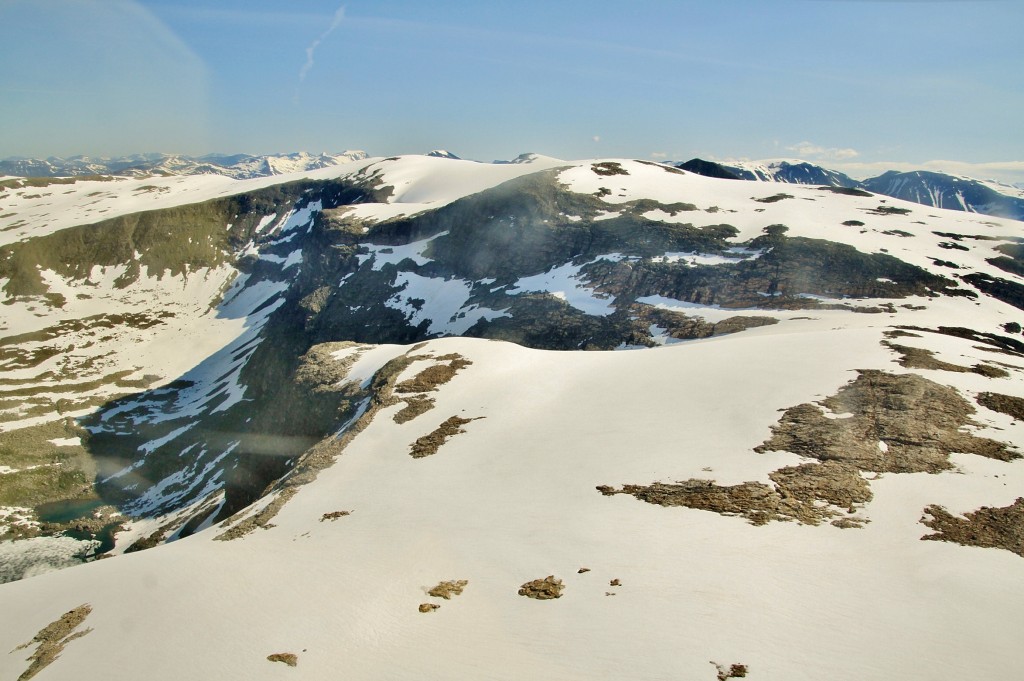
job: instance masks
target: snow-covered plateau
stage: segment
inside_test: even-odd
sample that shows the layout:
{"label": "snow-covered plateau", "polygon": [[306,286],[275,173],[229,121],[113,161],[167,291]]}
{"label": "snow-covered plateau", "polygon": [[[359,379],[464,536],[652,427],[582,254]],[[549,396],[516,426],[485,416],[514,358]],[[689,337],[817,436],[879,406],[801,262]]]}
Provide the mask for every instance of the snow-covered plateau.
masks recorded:
{"label": "snow-covered plateau", "polygon": [[10,183],[0,197],[0,679],[82,679],[557,679],[952,680],[1011,677],[1024,659],[1024,336],[1024,222],[928,206],[852,187],[722,179],[628,158],[567,161],[533,155],[505,164],[476,163],[439,151],[430,155],[350,159],[339,165],[244,181],[215,175]]}

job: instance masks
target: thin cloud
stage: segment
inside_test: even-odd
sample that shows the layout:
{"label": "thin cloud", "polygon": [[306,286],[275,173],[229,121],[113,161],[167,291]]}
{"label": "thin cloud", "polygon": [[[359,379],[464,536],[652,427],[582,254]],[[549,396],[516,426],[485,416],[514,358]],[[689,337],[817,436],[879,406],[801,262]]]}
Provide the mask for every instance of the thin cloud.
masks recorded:
{"label": "thin cloud", "polygon": [[861,180],[890,170],[905,171],[926,170],[981,179],[990,179],[1005,183],[1024,183],[1024,161],[980,162],[967,162],[936,159],[917,163],[897,161],[887,161],[836,163],[834,168]]}
{"label": "thin cloud", "polygon": [[306,49],[306,61],[301,68],[299,74],[299,83],[302,83],[314,65],[314,55],[317,48],[340,24],[344,18],[345,9],[343,4],[336,10],[331,23],[325,31],[317,38],[312,41]]}
{"label": "thin cloud", "polygon": [[791,151],[803,158],[823,160],[828,160],[841,161],[855,158],[861,155],[855,149],[849,148],[827,148],[805,141],[788,147],[787,150]]}
{"label": "thin cloud", "polygon": [[592,140],[596,143],[601,141],[601,137],[598,135],[594,135],[592,138]]}
{"label": "thin cloud", "polygon": [[654,159],[667,159],[669,155],[665,152],[651,152],[650,157]]}

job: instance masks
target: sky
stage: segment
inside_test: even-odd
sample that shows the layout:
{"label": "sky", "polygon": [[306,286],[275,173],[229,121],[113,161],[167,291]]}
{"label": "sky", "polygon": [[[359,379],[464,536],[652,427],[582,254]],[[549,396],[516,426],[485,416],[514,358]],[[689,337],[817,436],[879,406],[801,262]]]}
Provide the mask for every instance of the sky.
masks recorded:
{"label": "sky", "polygon": [[923,167],[1024,182],[1024,39],[1024,3],[1017,0],[930,1],[850,0],[543,0],[346,0],[0,0],[0,157],[109,156],[148,152],[192,154],[364,150],[375,156],[447,149],[464,158],[493,161],[531,151],[561,158],[626,157],[660,160],[801,158],[864,177],[888,168]]}

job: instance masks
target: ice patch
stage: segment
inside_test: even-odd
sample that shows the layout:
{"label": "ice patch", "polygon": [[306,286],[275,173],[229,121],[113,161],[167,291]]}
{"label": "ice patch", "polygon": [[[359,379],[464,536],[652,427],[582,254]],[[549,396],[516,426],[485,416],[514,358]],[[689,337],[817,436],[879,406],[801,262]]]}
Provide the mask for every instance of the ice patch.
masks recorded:
{"label": "ice patch", "polygon": [[[255,229],[255,233],[260,233],[270,225],[277,218],[277,214],[272,214],[266,216],[262,218]],[[230,228],[231,224],[227,227]]]}
{"label": "ice patch", "polygon": [[339,361],[356,354],[356,359],[348,370],[346,382],[359,382],[361,387],[367,387],[374,374],[389,361],[402,354],[408,350],[407,346],[394,344],[386,344],[373,346],[355,346],[336,351],[331,356]]}
{"label": "ice patch", "polygon": [[[671,345],[684,342],[683,340],[675,338],[669,335],[668,330],[655,324],[651,324],[648,330],[653,342],[660,346]],[[640,348],[645,346],[636,346]]]}
{"label": "ice patch", "polygon": [[399,272],[394,285],[405,288],[387,300],[384,305],[404,312],[411,324],[417,325],[429,320],[428,334],[462,334],[479,321],[508,316],[506,312],[471,305],[464,308],[472,291],[473,283],[465,280],[424,277],[410,272]]}
{"label": "ice patch", "polygon": [[360,267],[369,259],[373,260],[372,269],[379,272],[386,263],[396,265],[406,259],[410,259],[420,266],[431,261],[423,255],[431,242],[440,237],[447,235],[448,230],[428,238],[403,245],[396,246],[369,244],[361,244],[370,250],[369,254],[357,255]]}
{"label": "ice patch", "polygon": [[140,446],[138,450],[147,455],[151,453],[160,447],[175,439],[190,429],[196,423],[192,423],[183,426],[172,431],[163,437],[152,440]]}
{"label": "ice patch", "polygon": [[0,542],[0,583],[10,582],[43,574],[82,563],[86,557],[96,550],[101,544],[97,541],[81,541],[68,537],[39,537],[26,539],[15,542]]}
{"label": "ice patch", "polygon": [[770,317],[776,315],[778,311],[762,310],[755,308],[722,308],[721,306],[687,302],[657,295],[638,298],[636,302],[649,305],[661,309],[675,311],[691,316],[700,317],[712,324],[738,315],[759,316],[765,316]]}
{"label": "ice patch", "polygon": [[312,227],[313,216],[322,210],[322,202],[317,200],[300,209],[294,209],[288,213],[278,233],[283,234],[301,227],[307,227],[307,230]]}
{"label": "ice patch", "polygon": [[695,266],[702,265],[713,266],[727,264],[734,264],[759,257],[763,252],[739,248],[732,248],[727,251],[727,255],[698,253],[694,252],[670,252],[652,258],[652,262],[671,263],[683,262]]}
{"label": "ice patch", "polygon": [[617,262],[627,258],[618,252],[601,256],[581,265],[569,263],[554,268],[544,273],[521,278],[506,291],[510,294],[531,293],[548,293],[564,301],[571,306],[588,314],[598,316],[607,316],[616,311],[609,296],[595,292],[580,279],[582,268],[602,260]]}

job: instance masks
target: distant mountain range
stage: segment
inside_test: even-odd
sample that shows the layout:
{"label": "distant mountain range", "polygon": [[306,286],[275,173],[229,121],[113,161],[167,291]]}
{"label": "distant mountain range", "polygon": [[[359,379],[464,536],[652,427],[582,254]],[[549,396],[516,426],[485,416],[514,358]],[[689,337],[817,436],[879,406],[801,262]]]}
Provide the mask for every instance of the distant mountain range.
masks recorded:
{"label": "distant mountain range", "polygon": [[[841,172],[801,160],[779,160],[720,163],[695,158],[684,163],[670,164],[689,172],[716,178],[840,187],[863,190],[925,205],[1019,220],[1024,220],[1024,189],[991,181],[927,171],[890,171],[878,176],[859,181]],[[306,152],[268,155],[212,154],[199,157],[154,153],[111,158],[78,156],[68,158],[52,157],[45,159],[8,158],[0,161],[0,175],[27,177],[77,177],[93,175],[112,175],[132,177],[160,176],[219,175],[241,180],[315,170],[367,158],[366,152],[349,150],[338,153],[311,154]],[[425,156],[461,160],[459,156],[447,150],[432,150]],[[538,155],[526,153],[511,161],[493,161],[498,164],[531,162]]]}
{"label": "distant mountain range", "polygon": [[306,152],[268,155],[236,154],[232,155],[214,154],[197,157],[157,153],[108,158],[104,157],[75,156],[69,158],[51,157],[43,159],[8,158],[0,161],[0,175],[27,177],[76,177],[92,175],[115,175],[137,177],[152,175],[199,175],[208,174],[221,175],[237,179],[248,179],[320,169],[368,157],[364,151],[345,151],[338,153],[310,154]]}
{"label": "distant mountain range", "polygon": [[771,161],[728,163],[718,163],[697,159],[674,165],[684,170],[711,177],[756,181],[822,185],[863,190],[934,207],[973,212],[1024,221],[1024,192],[1018,187],[994,182],[930,171],[890,171],[878,176],[859,181],[839,172],[803,161]]}

